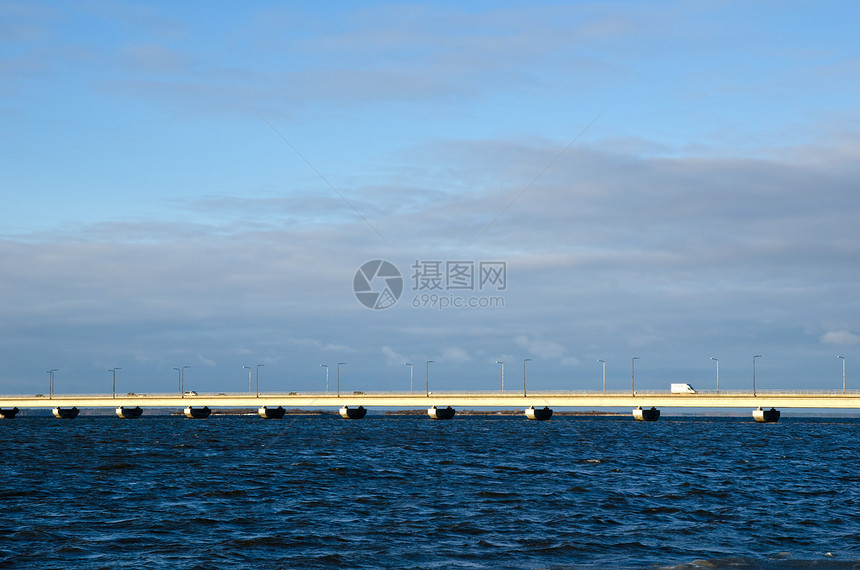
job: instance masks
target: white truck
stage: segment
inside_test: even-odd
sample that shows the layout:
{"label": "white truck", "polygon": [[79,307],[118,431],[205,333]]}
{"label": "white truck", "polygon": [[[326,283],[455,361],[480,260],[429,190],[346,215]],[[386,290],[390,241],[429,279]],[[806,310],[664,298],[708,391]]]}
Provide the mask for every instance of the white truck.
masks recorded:
{"label": "white truck", "polygon": [[698,392],[688,383],[672,383],[670,386],[670,390],[672,394],[695,394]]}

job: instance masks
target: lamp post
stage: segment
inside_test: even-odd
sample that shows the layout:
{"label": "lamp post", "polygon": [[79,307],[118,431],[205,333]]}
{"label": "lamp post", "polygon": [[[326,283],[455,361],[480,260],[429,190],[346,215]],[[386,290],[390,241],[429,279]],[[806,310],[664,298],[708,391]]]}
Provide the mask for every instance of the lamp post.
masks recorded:
{"label": "lamp post", "polygon": [[243,365],[243,369],[248,369],[249,379],[249,395],[251,394],[252,388],[252,381],[251,376],[252,370],[251,366]]}
{"label": "lamp post", "polygon": [[755,374],[755,370],[756,358],[758,358],[762,356],[760,355],[754,355],[753,358],[753,394],[754,398],[756,395]]}
{"label": "lamp post", "polygon": [[326,371],[326,374],[325,391],[327,395],[329,391],[329,373],[328,368],[329,368],[327,364],[320,364],[320,367],[324,367]]}
{"label": "lamp post", "polygon": [[604,394],[605,392],[605,361],[601,359],[597,359],[597,363],[598,362],[602,363],[602,369],[603,389]]}
{"label": "lamp post", "polygon": [[632,359],[631,370],[631,379],[632,395],[635,396],[635,360],[639,359],[641,357],[633,357]]}
{"label": "lamp post", "polygon": [[260,367],[264,366],[264,364],[257,364],[256,367],[256,397],[259,398],[259,371]]}
{"label": "lamp post", "polygon": [[182,366],[181,377],[181,390],[184,397],[184,369],[189,368],[191,368],[190,364],[185,366]]}
{"label": "lamp post", "polygon": [[710,357],[710,360],[712,360],[716,362],[716,385],[717,393],[719,393],[719,361],[718,359],[714,357]]}
{"label": "lamp post", "polygon": [[339,373],[340,367],[341,365],[345,365],[348,363],[343,362],[339,362],[337,365],[337,397],[339,397]]}
{"label": "lamp post", "polygon": [[113,398],[117,397],[116,396],[116,371],[122,369],[118,367],[115,368],[106,370],[113,373]]}
{"label": "lamp post", "polygon": [[501,391],[504,392],[504,362],[500,361],[497,360],[496,363],[501,365]]}
{"label": "lamp post", "polygon": [[523,393],[524,397],[527,395],[526,390],[526,362],[531,361],[533,360],[531,358],[527,358],[523,360]]}
{"label": "lamp post", "polygon": [[405,362],[401,364],[411,367],[410,368],[410,393],[413,393],[413,377],[414,367],[412,363],[408,362]]}
{"label": "lamp post", "polygon": [[843,390],[843,394],[847,393],[846,392],[846,385],[845,364],[845,360],[844,356],[838,356],[836,357],[842,360],[842,368]]}
{"label": "lamp post", "polygon": [[58,369],[52,369],[45,372],[50,375],[49,376],[49,398],[53,398],[54,382],[54,372],[58,371]]}
{"label": "lamp post", "polygon": [[426,363],[426,394],[429,398],[429,364],[435,362],[432,360],[428,360]]}

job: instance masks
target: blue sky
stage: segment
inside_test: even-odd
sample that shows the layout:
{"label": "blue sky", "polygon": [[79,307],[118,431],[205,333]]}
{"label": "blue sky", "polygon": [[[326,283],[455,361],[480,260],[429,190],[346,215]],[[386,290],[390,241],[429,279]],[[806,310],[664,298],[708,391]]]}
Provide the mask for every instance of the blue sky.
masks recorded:
{"label": "blue sky", "polygon": [[[712,388],[719,357],[721,388],[749,388],[755,353],[759,388],[841,388],[841,355],[847,359],[849,389],[860,342],[858,291],[860,41],[855,36],[860,9],[853,2],[717,2],[435,3],[170,3],[164,2],[0,3],[0,333],[0,393],[45,392],[48,370],[57,367],[57,391],[96,392],[110,388],[108,368],[119,367],[119,391],[160,392],[175,389],[175,367],[189,365],[185,383],[202,392],[247,390],[245,365],[261,365],[261,386],[271,390],[320,390],[326,363],[347,362],[340,377],[346,390],[387,390],[408,388],[408,361],[432,364],[431,379],[437,389],[495,389],[501,384],[498,360],[506,362],[506,384],[520,381],[525,358],[534,390],[598,389],[601,358],[607,361],[607,390],[627,389],[634,355],[641,389],[664,389],[674,380]],[[446,296],[501,297],[505,307],[444,310],[414,307],[428,291],[413,289],[414,262],[505,261],[508,285],[501,291],[441,290]],[[404,276],[404,294],[390,309],[367,310],[352,293],[356,269],[373,258],[390,260]]]}

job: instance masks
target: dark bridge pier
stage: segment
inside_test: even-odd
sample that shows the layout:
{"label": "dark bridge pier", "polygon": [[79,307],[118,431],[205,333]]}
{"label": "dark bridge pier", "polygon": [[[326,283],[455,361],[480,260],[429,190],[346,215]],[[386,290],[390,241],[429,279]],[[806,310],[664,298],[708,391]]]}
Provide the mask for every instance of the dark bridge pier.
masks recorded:
{"label": "dark bridge pier", "polygon": [[0,408],[0,419],[12,419],[16,416],[19,410],[16,406],[12,408]]}
{"label": "dark bridge pier", "polygon": [[62,408],[58,406],[58,407],[53,408],[52,412],[55,417],[59,419],[73,419],[78,416],[79,412],[78,408],[73,406],[72,408]]}
{"label": "dark bridge pier", "polygon": [[118,417],[122,419],[134,419],[139,418],[142,414],[143,410],[138,406],[131,408],[123,406],[120,406],[115,410]]}
{"label": "dark bridge pier", "polygon": [[259,408],[258,413],[263,419],[282,419],[287,411],[281,406],[276,407],[276,408],[268,406],[263,406]]}
{"label": "dark bridge pier", "polygon": [[531,406],[525,410],[525,415],[527,419],[532,420],[544,421],[549,420],[552,416],[553,410],[546,406],[542,409],[537,409],[533,406]]}
{"label": "dark bridge pier", "polygon": [[775,423],[780,419],[781,412],[772,407],[770,410],[765,410],[761,408],[763,407],[759,407],[753,411],[753,417],[756,422],[765,423]]}
{"label": "dark bridge pier", "polygon": [[189,406],[184,409],[184,413],[187,418],[194,419],[205,419],[209,417],[211,413],[210,407],[206,406],[201,407],[195,407]]}
{"label": "dark bridge pier", "polygon": [[450,406],[443,408],[438,408],[434,405],[428,409],[428,415],[430,418],[435,420],[440,419],[450,419],[454,417],[456,410]]}
{"label": "dark bridge pier", "polygon": [[656,409],[654,406],[649,409],[644,409],[640,406],[633,410],[633,416],[635,420],[640,421],[657,421],[660,416],[660,410]]}
{"label": "dark bridge pier", "polygon": [[345,405],[340,409],[340,414],[343,419],[363,419],[368,411],[362,406],[358,406],[357,408],[350,408]]}

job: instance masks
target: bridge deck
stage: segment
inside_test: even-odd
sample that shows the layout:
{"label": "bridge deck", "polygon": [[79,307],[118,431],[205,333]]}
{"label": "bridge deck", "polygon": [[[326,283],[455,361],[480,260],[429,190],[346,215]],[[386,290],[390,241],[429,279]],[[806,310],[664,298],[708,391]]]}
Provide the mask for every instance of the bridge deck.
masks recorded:
{"label": "bridge deck", "polygon": [[349,406],[396,408],[420,408],[434,405],[475,408],[549,407],[554,408],[623,408],[627,407],[688,408],[771,408],[851,409],[860,407],[860,391],[759,391],[755,395],[751,392],[702,392],[695,394],[673,394],[666,392],[607,393],[536,392],[526,394],[512,392],[431,392],[429,396],[425,393],[380,392],[328,394],[316,393],[209,394],[182,397],[174,394],[142,394],[115,396],[108,394],[82,395],[55,395],[48,397],[13,395],[0,396],[0,408],[45,408],[62,407],[95,408],[128,407],[183,408],[187,406],[207,406],[215,408],[242,408],[266,406],[282,406],[286,408],[317,408]]}

